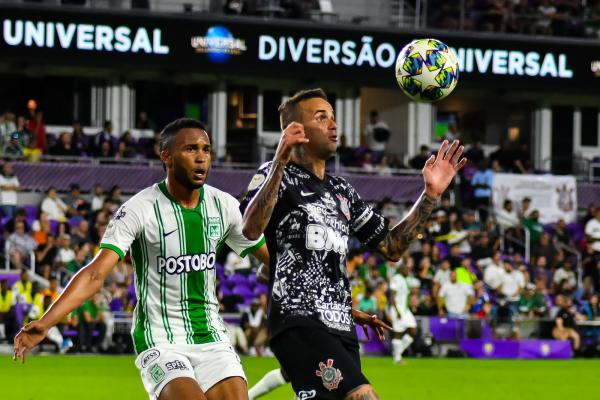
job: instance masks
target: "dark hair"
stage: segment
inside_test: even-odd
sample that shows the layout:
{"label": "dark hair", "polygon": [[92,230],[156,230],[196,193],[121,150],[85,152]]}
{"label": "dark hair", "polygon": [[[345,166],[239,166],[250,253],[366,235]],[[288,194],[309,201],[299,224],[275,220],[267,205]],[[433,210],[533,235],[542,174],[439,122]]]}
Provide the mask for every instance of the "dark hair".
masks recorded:
{"label": "dark hair", "polygon": [[285,101],[280,105],[278,109],[280,116],[281,129],[283,129],[292,122],[294,122],[297,118],[297,105],[302,101],[314,98],[320,98],[328,101],[328,98],[324,90],[320,88],[301,90]]}
{"label": "dark hair", "polygon": [[[160,134],[160,149],[162,150],[168,147],[172,139],[180,130],[185,129],[193,128],[200,129],[208,133],[206,126],[198,120],[189,118],[180,118],[171,122],[164,127]],[[210,135],[209,138],[210,141]]]}
{"label": "dark hair", "polygon": [[371,116],[369,117],[377,117],[379,114],[377,110],[371,110],[369,115]]}

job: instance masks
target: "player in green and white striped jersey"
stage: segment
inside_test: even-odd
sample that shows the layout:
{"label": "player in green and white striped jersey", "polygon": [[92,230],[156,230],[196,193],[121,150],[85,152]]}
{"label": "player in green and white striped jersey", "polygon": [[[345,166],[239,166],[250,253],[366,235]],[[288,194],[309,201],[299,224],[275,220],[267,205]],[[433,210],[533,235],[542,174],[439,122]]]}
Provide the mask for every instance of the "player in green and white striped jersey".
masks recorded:
{"label": "player in green and white striped jersey", "polygon": [[97,257],[74,277],[61,296],[40,320],[25,326],[15,341],[15,356],[24,358],[26,351],[41,341],[49,328],[102,287],[104,278],[129,249],[135,269],[138,302],[135,310],[132,334],[137,357],[136,366],[140,369],[144,385],[151,399],[247,399],[245,376],[238,357],[230,344],[224,324],[218,312],[219,306],[216,294],[215,257],[225,243],[241,256],[253,252],[262,262],[269,262],[263,236],[254,242],[242,235],[242,218],[237,200],[228,194],[204,184],[211,162],[210,140],[203,125],[196,120],[180,119],[166,126],[161,135],[161,158],[167,170],[167,179],[136,194],[119,209],[107,228]]}

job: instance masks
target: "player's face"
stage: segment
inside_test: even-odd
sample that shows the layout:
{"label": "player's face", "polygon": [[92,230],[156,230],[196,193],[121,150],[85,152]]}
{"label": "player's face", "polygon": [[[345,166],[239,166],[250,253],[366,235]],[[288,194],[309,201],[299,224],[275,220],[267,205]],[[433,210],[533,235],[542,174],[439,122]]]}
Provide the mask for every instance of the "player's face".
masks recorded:
{"label": "player's face", "polygon": [[329,102],[320,98],[313,98],[298,103],[302,114],[302,123],[304,127],[306,137],[309,139],[309,143],[304,145],[311,153],[322,159],[326,159],[335,153],[338,145],[337,127],[334,114],[333,109]]}
{"label": "player's face", "polygon": [[180,130],[173,140],[164,161],[168,168],[172,168],[174,177],[182,186],[192,189],[200,188],[205,182],[211,163],[211,146],[208,135],[205,131],[197,128],[188,128]]}

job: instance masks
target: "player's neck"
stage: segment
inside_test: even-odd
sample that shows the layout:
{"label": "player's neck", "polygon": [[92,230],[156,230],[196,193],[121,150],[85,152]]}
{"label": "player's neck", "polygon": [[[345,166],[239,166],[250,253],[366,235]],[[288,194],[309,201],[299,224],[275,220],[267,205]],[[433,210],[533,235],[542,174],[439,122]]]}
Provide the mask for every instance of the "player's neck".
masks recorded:
{"label": "player's neck", "polygon": [[182,207],[192,209],[196,207],[200,199],[200,191],[196,189],[191,189],[184,186],[177,182],[177,180],[171,177],[167,177],[166,181],[166,185],[167,189],[171,195]]}
{"label": "player's neck", "polygon": [[299,151],[293,153],[291,160],[295,163],[301,166],[312,173],[321,180],[324,179],[325,173],[325,160],[312,156],[303,151]]}

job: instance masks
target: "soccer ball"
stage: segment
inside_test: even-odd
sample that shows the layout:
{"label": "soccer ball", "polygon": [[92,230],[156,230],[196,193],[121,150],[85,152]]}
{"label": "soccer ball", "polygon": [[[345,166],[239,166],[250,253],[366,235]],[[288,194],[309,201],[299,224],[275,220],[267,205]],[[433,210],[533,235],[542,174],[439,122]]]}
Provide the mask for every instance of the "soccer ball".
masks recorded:
{"label": "soccer ball", "polygon": [[459,70],[458,59],[454,51],[442,42],[436,39],[419,39],[411,42],[400,51],[396,61],[396,76],[398,84],[404,93],[413,100],[421,102],[435,102],[447,97],[454,89],[458,81]]}

